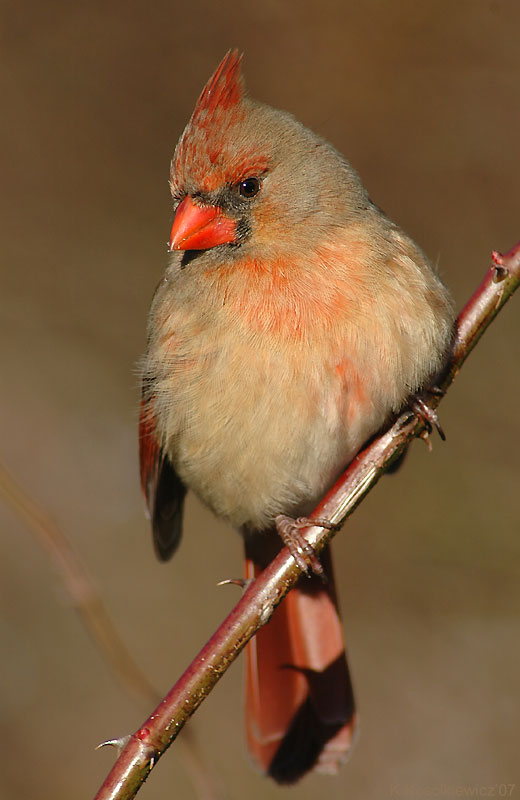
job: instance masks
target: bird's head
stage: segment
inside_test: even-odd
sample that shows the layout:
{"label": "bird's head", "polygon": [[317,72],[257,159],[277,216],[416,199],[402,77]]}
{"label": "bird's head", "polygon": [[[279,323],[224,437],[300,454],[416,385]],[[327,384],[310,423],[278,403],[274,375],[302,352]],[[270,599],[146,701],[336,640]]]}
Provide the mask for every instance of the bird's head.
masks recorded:
{"label": "bird's head", "polygon": [[169,242],[169,251],[206,250],[224,245],[229,253],[236,249],[291,246],[291,236],[296,235],[304,245],[310,224],[309,240],[316,240],[316,231],[336,223],[347,198],[349,206],[366,205],[366,196],[354,171],[330,145],[297,122],[290,114],[270,108],[247,97],[241,72],[241,57],[235,49],[227,54],[204,88],[174,153],[171,168],[170,184],[175,206],[175,215]]}

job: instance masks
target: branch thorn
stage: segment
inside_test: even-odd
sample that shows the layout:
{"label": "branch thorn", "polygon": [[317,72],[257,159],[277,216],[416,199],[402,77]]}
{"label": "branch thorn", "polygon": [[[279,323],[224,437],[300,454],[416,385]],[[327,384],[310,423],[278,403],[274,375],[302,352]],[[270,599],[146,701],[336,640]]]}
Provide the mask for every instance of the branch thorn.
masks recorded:
{"label": "branch thorn", "polygon": [[229,585],[236,585],[244,589],[251,583],[251,579],[233,578],[229,578],[220,581],[216,584],[218,588],[219,587]]}
{"label": "branch thorn", "polygon": [[130,741],[132,737],[131,735],[127,735],[123,737],[105,741],[97,745],[95,749],[98,750],[105,747],[109,746],[113,747],[117,750],[119,755],[126,746]]}

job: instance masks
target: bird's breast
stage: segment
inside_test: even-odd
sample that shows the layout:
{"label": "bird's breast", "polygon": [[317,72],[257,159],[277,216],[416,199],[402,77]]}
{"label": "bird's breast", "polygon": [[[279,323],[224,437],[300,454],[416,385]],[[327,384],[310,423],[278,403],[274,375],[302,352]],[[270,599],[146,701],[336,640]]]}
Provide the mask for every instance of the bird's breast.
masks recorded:
{"label": "bird's breast", "polygon": [[277,513],[307,513],[371,432],[382,423],[387,409],[376,409],[370,401],[366,375],[348,342],[348,300],[335,289],[313,286],[309,276],[300,275],[298,282],[290,281],[281,266],[266,275],[253,263],[247,286],[238,284],[236,272],[227,276],[223,270],[214,279],[212,302],[178,302],[169,297],[155,310],[155,324],[161,332],[150,352],[150,371],[155,374],[155,411],[160,434],[181,479],[218,513],[236,525],[267,526]]}

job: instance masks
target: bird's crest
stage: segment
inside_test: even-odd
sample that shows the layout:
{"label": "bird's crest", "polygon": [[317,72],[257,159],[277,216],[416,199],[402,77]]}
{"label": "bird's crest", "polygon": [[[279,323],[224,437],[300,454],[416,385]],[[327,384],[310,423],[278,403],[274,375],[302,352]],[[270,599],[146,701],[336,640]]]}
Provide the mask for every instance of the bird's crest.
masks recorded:
{"label": "bird's crest", "polygon": [[[245,90],[241,69],[242,55],[235,48],[227,53],[205,86],[199,97],[190,120],[180,139],[173,157],[170,184],[174,193],[179,176],[186,176],[186,166],[192,179],[200,187],[206,190],[215,189],[230,177],[225,172],[225,164],[230,164],[230,159],[223,156],[227,133],[230,127],[241,121],[244,115],[242,106]],[[232,174],[237,173],[237,165],[232,162]]]}
{"label": "bird's crest", "polygon": [[212,116],[217,109],[225,111],[238,104],[244,95],[244,83],[241,70],[242,55],[235,49],[227,52],[225,56],[205,86],[196,104],[191,120],[192,124],[200,124],[207,116]]}

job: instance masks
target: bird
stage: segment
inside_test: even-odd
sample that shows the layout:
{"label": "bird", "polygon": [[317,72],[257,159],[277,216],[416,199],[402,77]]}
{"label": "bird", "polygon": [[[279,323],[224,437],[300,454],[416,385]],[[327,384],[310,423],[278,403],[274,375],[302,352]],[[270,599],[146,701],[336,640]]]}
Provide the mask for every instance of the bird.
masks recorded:
{"label": "bird", "polygon": [[249,751],[256,766],[280,784],[292,784],[311,771],[335,774],[348,755],[356,729],[357,718],[329,549],[322,552],[319,560],[306,553],[302,528],[318,502],[363,445],[430,383],[443,367],[453,333],[454,315],[450,294],[420,247],[372,202],[357,172],[335,148],[288,113],[259,102],[246,94],[241,55],[237,49],[228,52],[208,81],[175,148],[169,175],[174,217],[168,245],[168,265],[153,297],[148,320],[146,352],[141,362],[142,389],[139,438],[141,482],[151,522],[156,553],[161,560],[170,559],[181,539],[184,498],[188,490],[243,535],[247,579],[260,573],[286,541],[307,571],[246,648],[246,732]]}

